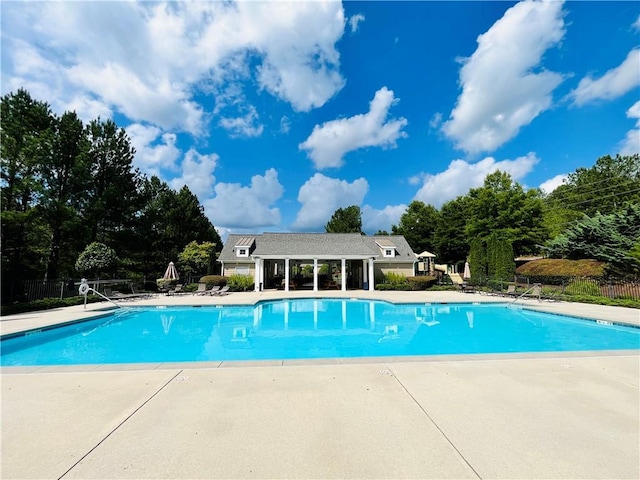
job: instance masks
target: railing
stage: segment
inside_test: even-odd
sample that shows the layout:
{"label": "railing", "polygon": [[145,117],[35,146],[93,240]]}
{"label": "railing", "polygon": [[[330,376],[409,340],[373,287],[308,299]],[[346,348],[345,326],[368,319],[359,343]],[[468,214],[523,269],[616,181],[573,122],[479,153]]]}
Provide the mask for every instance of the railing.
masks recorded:
{"label": "railing", "polygon": [[[79,280],[66,279],[48,280],[26,280],[20,282],[2,278],[2,304],[6,304],[16,302],[29,302],[46,298],[56,298],[61,299],[78,296]],[[104,292],[104,287],[110,285],[131,283],[131,279],[97,279],[88,281],[90,286],[99,292]]]}
{"label": "railing", "polygon": [[603,278],[544,276],[527,277],[523,276],[516,276],[511,282],[488,277],[472,279],[471,284],[499,292],[507,291],[507,286],[515,284],[519,292],[530,289],[535,284],[540,284],[542,296],[585,296],[604,297],[612,299],[624,299],[640,301],[640,278]]}

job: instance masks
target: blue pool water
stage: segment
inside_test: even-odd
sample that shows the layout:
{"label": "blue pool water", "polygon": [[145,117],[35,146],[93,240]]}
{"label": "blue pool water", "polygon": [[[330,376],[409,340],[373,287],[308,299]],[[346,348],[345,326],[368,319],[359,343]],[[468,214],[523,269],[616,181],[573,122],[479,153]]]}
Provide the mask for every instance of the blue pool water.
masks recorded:
{"label": "blue pool water", "polygon": [[126,308],[106,317],[1,340],[1,365],[49,365],[283,359],[525,352],[640,349],[640,329],[542,313],[502,305],[440,304],[411,304],[395,305],[379,301],[327,299],[302,299],[261,303],[255,306]]}

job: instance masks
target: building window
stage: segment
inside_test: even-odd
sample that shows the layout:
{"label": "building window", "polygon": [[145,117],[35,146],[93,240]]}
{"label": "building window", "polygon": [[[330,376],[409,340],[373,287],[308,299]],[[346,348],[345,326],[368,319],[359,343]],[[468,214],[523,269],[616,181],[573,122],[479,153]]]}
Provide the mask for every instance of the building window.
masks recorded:
{"label": "building window", "polygon": [[250,274],[250,270],[249,266],[236,266],[235,269],[235,274],[240,275],[248,275]]}
{"label": "building window", "polygon": [[238,248],[237,251],[237,256],[240,257],[248,257],[248,249],[246,248]]}
{"label": "building window", "polygon": [[384,257],[394,257],[394,249],[385,249],[384,252]]}

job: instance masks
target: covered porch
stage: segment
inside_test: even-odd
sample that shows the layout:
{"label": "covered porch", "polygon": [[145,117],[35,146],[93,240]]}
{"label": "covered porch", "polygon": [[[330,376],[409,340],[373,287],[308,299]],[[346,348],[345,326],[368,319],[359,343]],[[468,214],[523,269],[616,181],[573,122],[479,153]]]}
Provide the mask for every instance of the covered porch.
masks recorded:
{"label": "covered porch", "polygon": [[308,289],[314,291],[333,289],[343,291],[350,289],[374,290],[374,256],[363,256],[335,258],[331,258],[320,256],[299,256],[290,258],[278,256],[268,257],[262,257],[254,256],[254,281],[255,291],[261,291],[265,289],[300,290]]}

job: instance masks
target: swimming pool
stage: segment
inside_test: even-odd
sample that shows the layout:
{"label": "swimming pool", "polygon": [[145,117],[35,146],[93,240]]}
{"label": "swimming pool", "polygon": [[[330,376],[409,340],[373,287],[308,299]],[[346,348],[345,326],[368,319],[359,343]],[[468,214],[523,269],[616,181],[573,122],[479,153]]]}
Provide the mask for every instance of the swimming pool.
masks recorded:
{"label": "swimming pool", "polygon": [[252,306],[123,308],[106,317],[2,339],[0,364],[4,366],[136,363],[282,359],[340,358],[351,357],[570,351],[640,349],[640,329],[538,312],[502,304],[392,304],[382,301],[331,299],[298,299],[264,302]]}

